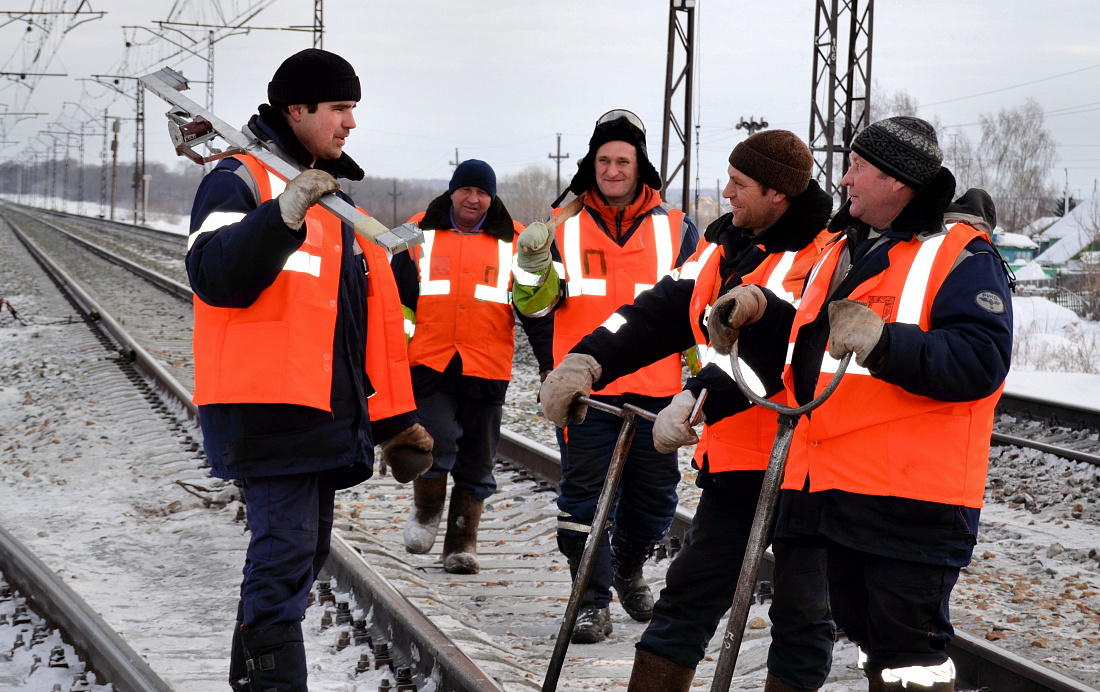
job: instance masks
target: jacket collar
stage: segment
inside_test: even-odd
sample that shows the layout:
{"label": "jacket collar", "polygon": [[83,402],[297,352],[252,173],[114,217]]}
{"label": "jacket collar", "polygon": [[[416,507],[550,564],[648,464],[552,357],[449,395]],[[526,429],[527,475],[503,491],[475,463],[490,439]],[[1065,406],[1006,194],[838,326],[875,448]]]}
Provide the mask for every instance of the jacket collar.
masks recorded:
{"label": "jacket collar", "polygon": [[592,213],[602,219],[607,229],[619,228],[623,234],[634,227],[637,221],[662,204],[660,193],[647,185],[639,184],[639,192],[632,203],[621,210],[607,203],[595,185],[585,192],[584,205]]}
{"label": "jacket collar", "polygon": [[[955,180],[949,169],[941,167],[931,180],[917,191],[916,195],[902,210],[887,231],[887,235],[907,240],[920,235],[934,235],[942,231],[944,215],[952,201],[955,189]],[[860,230],[860,235],[865,237],[869,226],[851,216],[850,211],[851,200],[848,200],[834,218],[829,227],[829,231],[843,231],[850,228]]]}
{"label": "jacket collar", "polygon": [[276,154],[304,168],[312,167],[329,173],[337,178],[346,178],[354,181],[363,180],[364,172],[345,151],[339,159],[318,159],[314,164],[313,157],[298,139],[280,111],[267,104],[261,104],[256,115],[252,116],[247,127],[256,138],[273,148]]}
{"label": "jacket collar", "polygon": [[735,256],[738,248],[747,243],[762,245],[767,253],[771,253],[800,250],[810,244],[828,223],[832,208],[832,197],[823,191],[815,180],[811,179],[808,187],[801,195],[792,198],[790,206],[778,220],[754,237],[752,231],[734,226],[732,222],[732,213],[727,213],[708,226],[704,236],[707,241],[721,244],[727,257]]}
{"label": "jacket collar", "polygon": [[[512,243],[515,233],[512,218],[500,198],[496,196],[490,204],[484,221],[480,230],[504,242]],[[420,227],[425,230],[448,230],[453,228],[450,216],[450,209],[452,204],[449,193],[443,193],[429,203],[424,217],[420,222]]]}

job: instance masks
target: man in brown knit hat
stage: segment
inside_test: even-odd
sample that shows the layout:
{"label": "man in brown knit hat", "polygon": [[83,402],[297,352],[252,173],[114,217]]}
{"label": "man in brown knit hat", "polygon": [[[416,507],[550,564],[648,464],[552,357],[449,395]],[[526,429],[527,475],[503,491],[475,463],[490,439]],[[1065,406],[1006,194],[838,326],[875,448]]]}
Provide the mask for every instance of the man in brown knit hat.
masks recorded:
{"label": "man in brown knit hat", "polygon": [[[832,208],[832,199],[811,178],[813,159],[808,147],[791,131],[777,130],[758,133],[739,143],[730,156],[729,180],[723,192],[733,210],[710,224],[695,254],[678,270],[622,308],[604,325],[580,341],[572,352],[590,355],[603,367],[599,387],[660,358],[697,346],[702,367],[658,416],[653,431],[654,446],[662,452],[697,443],[694,462],[702,495],[684,545],[668,569],[666,586],[654,608],[652,620],[638,643],[629,689],[634,692],[687,690],[720,619],[732,601],[776,427],[776,415],[753,408],[733,381],[728,357],[716,357],[707,328],[714,302],[733,287],[749,284],[764,285],[793,302],[798,298],[803,278],[829,236],[824,233]],[[740,349],[743,373],[761,373],[756,389],[772,397],[780,392],[784,352],[756,352],[752,345],[756,337],[751,327],[741,332]],[[705,387],[709,392],[703,408],[706,423],[702,441],[687,421],[699,393]],[[743,305],[731,308],[750,311],[757,306]]]}

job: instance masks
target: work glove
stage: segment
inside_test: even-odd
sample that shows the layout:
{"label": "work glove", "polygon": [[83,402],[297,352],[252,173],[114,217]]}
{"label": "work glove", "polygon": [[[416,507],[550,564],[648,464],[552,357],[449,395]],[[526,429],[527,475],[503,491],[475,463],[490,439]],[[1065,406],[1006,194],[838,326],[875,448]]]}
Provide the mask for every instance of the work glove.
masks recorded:
{"label": "work glove", "polygon": [[763,291],[756,285],[737,286],[723,295],[714,303],[707,326],[711,344],[719,355],[729,355],[733,344],[738,338],[740,329],[761,319],[765,310],[767,302]]}
{"label": "work glove", "polygon": [[314,205],[323,195],[336,192],[340,189],[340,185],[334,177],[328,173],[317,169],[308,169],[297,176],[288,183],[285,190],[278,197],[281,216],[285,224],[292,230],[296,230],[300,228],[310,207]]}
{"label": "work glove", "polygon": [[653,425],[652,435],[654,448],[659,452],[666,454],[676,451],[680,447],[698,443],[699,439],[698,435],[692,427],[689,420],[696,401],[694,394],[690,391],[685,390],[674,396],[669,405],[659,412]]}
{"label": "work glove", "polygon": [[570,353],[565,356],[561,364],[548,375],[542,385],[539,396],[545,417],[563,429],[571,423],[582,423],[585,417],[588,406],[573,403],[578,396],[590,396],[592,385],[602,374],[602,367],[591,355]]}
{"label": "work glove", "polygon": [[857,365],[864,366],[866,360],[882,336],[884,322],[880,316],[861,302],[846,299],[834,301],[828,307],[830,328],[829,339],[829,355],[839,360],[847,353],[854,352]]}
{"label": "work glove", "polygon": [[394,479],[400,483],[406,483],[413,480],[432,466],[433,461],[432,450],[434,441],[424,427],[418,423],[411,426],[383,442],[381,445],[383,460],[390,468]]}
{"label": "work glove", "polygon": [[551,262],[550,246],[554,237],[546,225],[540,222],[533,222],[520,235],[518,241],[519,250],[517,260],[519,268],[530,273],[539,273],[548,267]]}

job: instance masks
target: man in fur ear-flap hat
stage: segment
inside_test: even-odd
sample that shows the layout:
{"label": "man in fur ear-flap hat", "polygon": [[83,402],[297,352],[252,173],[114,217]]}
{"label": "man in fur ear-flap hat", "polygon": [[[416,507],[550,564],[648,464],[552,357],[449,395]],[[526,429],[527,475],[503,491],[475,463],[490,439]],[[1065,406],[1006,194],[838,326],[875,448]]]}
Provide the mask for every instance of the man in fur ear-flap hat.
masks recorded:
{"label": "man in fur ear-flap hat", "polygon": [[223,159],[200,183],[192,210],[186,267],[195,296],[195,391],[206,452],[214,476],[241,481],[251,531],[230,660],[230,685],[233,690],[305,692],[307,675],[301,623],[311,586],[328,557],[336,490],[356,485],[372,475],[376,441],[396,479],[406,483],[431,464],[432,439],[417,421],[401,322],[398,293],[384,249],[357,241],[353,229],[316,203],[326,194],[338,194],[350,203],[336,178],[361,179],[364,173],[342,149],[356,123],[352,113],[362,92],[355,71],[342,56],[311,48],[285,59],[268,85],[268,100],[243,130],[248,137],[302,171],[288,182],[249,153]]}
{"label": "man in fur ear-flap hat", "polygon": [[[616,329],[599,328],[579,341],[571,353],[591,357],[602,369],[596,387],[680,351],[698,352],[691,377],[653,424],[653,445],[665,453],[697,442],[694,461],[702,494],[691,528],[666,574],[666,585],[654,607],[652,620],[638,643],[629,689],[633,692],[685,692],[724,612],[730,608],[777,425],[775,414],[752,407],[732,379],[725,333],[708,332],[715,306],[728,292],[747,285],[769,286],[792,302],[798,299],[805,276],[831,235],[826,231],[833,200],[811,178],[814,162],[810,150],[797,135],[783,129],[754,134],[736,146],[729,157],[728,180],[723,193],[733,209],[709,225],[696,252],[681,268],[616,312]],[[756,352],[747,332],[741,341],[742,370],[757,376],[769,397],[782,392],[781,371],[785,349]],[[701,441],[688,420],[703,389],[709,391],[703,409],[705,424]],[[571,396],[573,391],[544,387],[543,401]]]}
{"label": "man in fur ear-flap hat", "polygon": [[[398,283],[405,316],[414,393],[420,419],[434,439],[432,468],[413,481],[413,505],[404,529],[405,548],[409,553],[427,553],[433,548],[444,512],[448,474],[453,480],[442,552],[445,571],[456,574],[478,573],[476,541],[484,501],[497,490],[492,468],[500,437],[502,408],[511,374],[514,346],[514,312],[511,305],[511,267],[516,239],[525,227],[512,219],[497,192],[496,174],[486,162],[472,159],[458,164],[445,192],[412,218],[424,231],[425,243],[393,257],[392,267]],[[551,368],[550,320],[521,316],[528,337],[542,368]]]}
{"label": "man in fur ear-flap hat", "polygon": [[711,331],[757,335],[771,349],[789,353],[785,393],[791,406],[806,405],[827,386],[845,353],[854,355],[838,387],[826,401],[799,422],[790,445],[774,530],[775,574],[767,691],[817,690],[828,678],[836,626],[860,648],[869,691],[953,691],[955,670],[945,648],[953,636],[948,604],[959,571],[971,561],[983,499],[994,410],[1009,368],[1012,345],[1011,295],[1007,275],[986,231],[995,214],[989,196],[973,189],[953,204],[955,181],[943,162],[934,127],[919,118],[900,116],[879,121],[862,130],[852,143],[851,166],[842,180],[850,196],[829,227],[842,235],[822,252],[796,309],[767,288],[743,287],[724,296],[735,305],[711,320]]}
{"label": "man in fur ear-flap hat", "polygon": [[[516,307],[526,315],[554,315],[553,352],[556,368],[546,379],[542,403],[549,419],[556,424],[563,461],[559,500],[558,547],[567,558],[574,578],[595,516],[597,502],[621,426],[621,419],[601,411],[570,410],[571,399],[545,398],[564,378],[570,385],[618,407],[627,402],[652,410],[661,410],[680,389],[681,357],[675,353],[615,382],[592,386],[600,377],[600,364],[589,356],[570,352],[580,339],[606,322],[609,329],[617,329],[615,311],[672,272],[694,251],[698,238],[693,222],[682,211],[666,209],[660,197],[661,180],[648,157],[645,127],[638,115],[618,108],[598,118],[588,148],[567,190],[582,199],[584,207],[550,234],[543,224],[532,224],[519,239],[514,295]],[[571,639],[575,643],[602,642],[612,630],[609,605],[614,587],[623,608],[634,620],[647,621],[652,617],[654,598],[641,570],[653,547],[666,534],[674,515],[679,474],[675,450],[658,452],[653,446],[652,423],[642,420],[636,430],[622,476],[620,501],[612,514],[614,534],[601,536],[596,562]]]}

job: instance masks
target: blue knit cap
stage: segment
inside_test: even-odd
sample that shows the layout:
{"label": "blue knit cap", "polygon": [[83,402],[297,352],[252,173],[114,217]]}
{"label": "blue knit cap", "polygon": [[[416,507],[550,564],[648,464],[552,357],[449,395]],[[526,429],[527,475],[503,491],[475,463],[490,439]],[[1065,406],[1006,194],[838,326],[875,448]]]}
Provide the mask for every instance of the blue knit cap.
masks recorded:
{"label": "blue knit cap", "polygon": [[470,186],[486,191],[494,200],[496,197],[496,178],[495,173],[490,165],[483,161],[474,159],[469,159],[460,163],[456,168],[448,186],[448,194],[452,193],[457,189]]}

